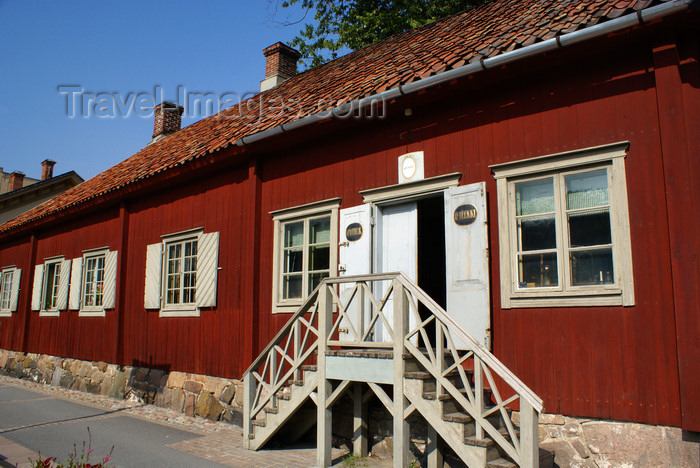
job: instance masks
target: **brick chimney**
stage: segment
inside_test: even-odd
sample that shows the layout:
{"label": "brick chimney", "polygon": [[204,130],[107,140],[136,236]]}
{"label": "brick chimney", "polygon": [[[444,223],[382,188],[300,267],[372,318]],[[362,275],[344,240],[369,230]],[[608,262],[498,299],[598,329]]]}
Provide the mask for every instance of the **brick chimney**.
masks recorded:
{"label": "brick chimney", "polygon": [[55,161],[49,159],[45,159],[41,164],[42,164],[42,173],[41,180],[45,180],[49,179],[53,177],[53,168],[56,163]]}
{"label": "brick chimney", "polygon": [[182,106],[166,101],[165,101],[154,108],[155,119],[154,122],[154,129],[152,143],[168,135],[178,131],[181,127],[181,119],[184,109]]}
{"label": "brick chimney", "polygon": [[275,44],[263,49],[263,53],[266,58],[265,80],[261,81],[260,88],[261,92],[272,88],[289,78],[297,74],[297,62],[301,54],[296,50],[281,42]]}
{"label": "brick chimney", "polygon": [[10,176],[10,191],[13,191],[22,188],[25,176],[23,172],[18,171],[14,171]]}

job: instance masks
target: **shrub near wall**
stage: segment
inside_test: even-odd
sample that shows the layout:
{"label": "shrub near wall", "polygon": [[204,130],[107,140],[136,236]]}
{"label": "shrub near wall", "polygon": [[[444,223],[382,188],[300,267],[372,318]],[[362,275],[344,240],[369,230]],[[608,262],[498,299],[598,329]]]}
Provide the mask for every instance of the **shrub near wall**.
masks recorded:
{"label": "shrub near wall", "polygon": [[191,416],[198,416],[214,421],[236,422],[241,412],[243,396],[241,381],[181,372],[167,372],[163,370],[142,367],[120,366],[104,362],[86,361],[47,355],[0,350],[0,374],[63,388],[150,404],[179,411]]}

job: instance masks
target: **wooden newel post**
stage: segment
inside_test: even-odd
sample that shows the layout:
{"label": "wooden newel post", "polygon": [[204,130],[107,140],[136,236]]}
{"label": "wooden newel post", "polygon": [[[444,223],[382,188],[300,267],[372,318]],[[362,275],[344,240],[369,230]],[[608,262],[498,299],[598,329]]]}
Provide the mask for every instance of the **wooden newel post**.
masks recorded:
{"label": "wooden newel post", "polygon": [[252,433],[252,422],[251,418],[253,399],[255,388],[255,380],[251,373],[245,373],[243,380],[244,402],[243,429],[244,444],[246,449],[251,449],[250,440],[250,436]]}
{"label": "wooden newel post", "polygon": [[331,285],[323,284],[319,292],[319,328],[317,366],[319,381],[318,386],[317,403],[317,463],[319,467],[326,467],[331,465],[332,459],[331,449],[332,437],[332,410],[326,406],[328,398],[332,393],[332,386],[326,378],[326,356],[328,337],[332,327],[333,298],[329,290]]}
{"label": "wooden newel post", "polygon": [[538,468],[539,464],[539,439],[538,422],[539,414],[535,410],[530,403],[520,397],[520,433],[521,455],[521,468]]}
{"label": "wooden newel post", "polygon": [[404,416],[404,412],[407,405],[404,390],[404,339],[408,332],[408,302],[405,297],[405,288],[398,278],[393,283],[394,308],[393,313],[393,367],[394,371],[393,380],[393,437],[394,441],[393,448],[393,466],[398,467],[409,467],[409,428]]}

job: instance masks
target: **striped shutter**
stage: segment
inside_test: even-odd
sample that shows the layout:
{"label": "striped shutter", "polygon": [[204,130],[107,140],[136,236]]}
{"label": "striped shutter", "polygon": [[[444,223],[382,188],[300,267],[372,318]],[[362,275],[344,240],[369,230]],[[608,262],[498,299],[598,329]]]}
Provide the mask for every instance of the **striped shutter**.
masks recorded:
{"label": "striped shutter", "polygon": [[144,308],[148,309],[161,309],[161,281],[162,259],[162,243],[152,244],[147,246],[146,268],[145,275]]}
{"label": "striped shutter", "polygon": [[111,309],[115,307],[116,283],[117,259],[118,255],[117,251],[108,251],[105,256],[104,277],[104,285],[103,308],[106,309]]}
{"label": "striped shutter", "polygon": [[17,310],[20,283],[21,273],[21,269],[16,269],[13,273],[10,295],[10,303],[9,309],[12,313]]}
{"label": "striped shutter", "polygon": [[196,299],[198,307],[216,307],[217,280],[218,256],[219,232],[201,234],[198,242],[197,255]]}
{"label": "striped shutter", "polygon": [[32,295],[31,305],[31,309],[37,311],[41,309],[42,284],[43,280],[43,275],[44,265],[40,264],[35,266]]}
{"label": "striped shutter", "polygon": [[68,297],[70,280],[70,276],[71,260],[63,260],[61,263],[59,275],[59,283],[57,303],[57,310],[66,310],[68,303]]}
{"label": "striped shutter", "polygon": [[70,284],[69,299],[69,308],[72,310],[76,310],[80,309],[80,305],[82,282],[82,270],[83,258],[79,257],[74,259],[73,258]]}

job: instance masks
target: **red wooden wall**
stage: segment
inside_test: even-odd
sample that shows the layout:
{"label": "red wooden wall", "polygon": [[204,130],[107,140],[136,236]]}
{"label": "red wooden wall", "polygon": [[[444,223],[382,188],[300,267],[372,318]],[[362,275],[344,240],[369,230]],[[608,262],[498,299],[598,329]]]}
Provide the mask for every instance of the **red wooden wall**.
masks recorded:
{"label": "red wooden wall", "polygon": [[[182,175],[176,184],[124,200],[120,206],[49,231],[37,232],[34,252],[30,238],[0,245],[0,266],[16,263],[23,268],[23,287],[28,285],[34,262],[52,255],[79,256],[83,250],[106,245],[121,246],[117,307],[104,318],[77,317],[77,312],[62,312],[58,319],[28,314],[30,294],[21,294],[19,311],[9,319],[0,319],[0,347],[237,378],[289,317],[271,314],[273,224],[269,211],[342,196],[341,209],[363,203],[358,191],[398,183],[397,156],[410,151],[425,151],[425,177],[461,171],[461,184],[486,181],[489,203],[493,346],[494,353],[543,399],[548,412],[689,427],[700,425],[700,409],[688,400],[700,392],[697,368],[699,352],[692,335],[698,331],[697,271],[685,279],[688,268],[697,267],[698,225],[686,219],[689,210],[697,212],[697,194],[680,188],[686,177],[697,181],[697,143],[690,143],[699,123],[697,50],[690,50],[686,38],[675,67],[660,57],[658,39],[634,36],[614,47],[590,47],[597,55],[575,50],[457,82],[423,96],[413,96],[388,106],[412,106],[411,118],[398,111],[392,118],[364,123],[348,122],[306,129],[303,141],[291,136],[255,148],[250,160],[231,154],[233,161],[209,171]],[[631,142],[626,163],[635,289],[635,307],[500,309],[496,185],[488,165],[620,141]],[[146,245],[160,241],[162,235],[199,227],[220,232],[218,306],[194,318],[164,318],[142,308]],[[686,105],[680,119],[687,135],[678,148],[677,122],[666,122],[663,117],[678,95]],[[657,88],[658,79],[675,94],[669,97]],[[678,253],[684,250],[694,253],[690,261]]]}

